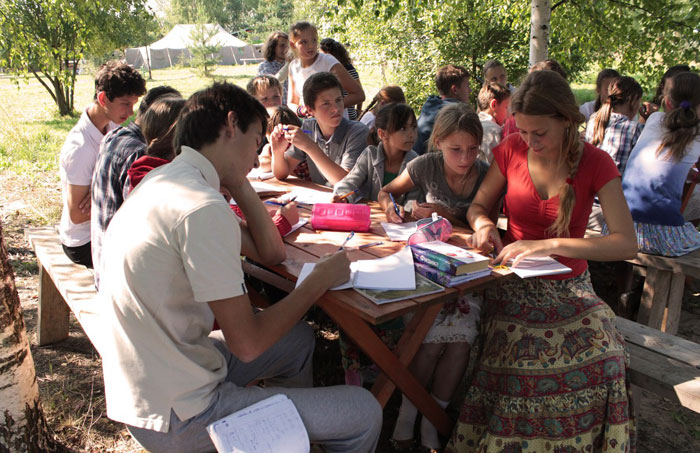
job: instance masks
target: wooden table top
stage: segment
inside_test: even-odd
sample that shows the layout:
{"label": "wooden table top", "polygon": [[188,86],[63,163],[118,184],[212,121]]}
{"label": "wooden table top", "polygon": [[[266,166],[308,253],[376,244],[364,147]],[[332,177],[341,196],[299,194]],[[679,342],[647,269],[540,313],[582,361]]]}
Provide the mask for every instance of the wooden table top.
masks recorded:
{"label": "wooden table top", "polygon": [[[375,325],[416,310],[423,304],[431,305],[452,300],[462,293],[479,290],[491,284],[496,280],[514,275],[510,270],[492,270],[491,275],[459,285],[453,288],[447,288],[442,292],[417,298],[378,305],[353,290],[332,291],[335,298],[344,302],[349,309],[365,320]],[[304,227],[284,238],[287,255],[286,260],[280,264],[272,267],[274,271],[291,280],[296,281],[304,263],[317,261],[322,256],[336,252],[347,236],[349,232],[313,230],[308,222]],[[406,243],[389,241],[380,223],[387,220],[377,202],[370,202],[372,223],[369,232],[356,232],[353,238],[348,245],[348,256],[351,261],[384,257],[399,251]],[[273,179],[264,182],[291,190],[295,187],[304,187],[330,192],[331,189],[306,181],[295,179],[284,181]],[[453,233],[448,243],[467,248],[467,240],[471,234],[470,230],[453,226]],[[360,250],[352,250],[353,247],[382,240],[383,244]],[[311,209],[299,208],[300,217],[311,217]]]}

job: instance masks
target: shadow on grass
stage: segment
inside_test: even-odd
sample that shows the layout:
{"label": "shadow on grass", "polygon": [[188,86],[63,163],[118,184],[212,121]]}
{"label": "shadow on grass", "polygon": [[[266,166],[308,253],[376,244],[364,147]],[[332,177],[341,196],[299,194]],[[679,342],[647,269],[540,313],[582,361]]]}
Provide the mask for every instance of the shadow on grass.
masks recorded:
{"label": "shadow on grass", "polygon": [[248,74],[226,75],[218,75],[214,74],[211,78],[212,81],[227,81],[248,80],[252,77]]}
{"label": "shadow on grass", "polygon": [[46,121],[39,122],[39,123],[56,130],[64,131],[66,133],[70,131],[77,122],[80,116],[67,116],[65,117],[61,117]]}

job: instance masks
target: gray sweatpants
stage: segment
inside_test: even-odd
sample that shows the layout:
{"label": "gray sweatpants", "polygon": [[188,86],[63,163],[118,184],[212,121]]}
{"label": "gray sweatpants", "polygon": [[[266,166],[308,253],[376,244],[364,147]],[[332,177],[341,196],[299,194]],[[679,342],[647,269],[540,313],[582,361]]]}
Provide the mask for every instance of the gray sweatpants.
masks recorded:
{"label": "gray sweatpants", "polygon": [[[372,394],[362,387],[350,386],[340,386],[312,388],[312,360],[314,345],[313,330],[306,324],[300,321],[285,337],[255,360],[249,363],[243,363],[230,352],[220,331],[211,332],[210,338],[227,359],[228,369],[226,380],[219,385],[209,407],[199,415],[183,421],[171,410],[170,431],[163,433],[126,425],[131,434],[145,449],[155,452],[211,452],[215,449],[205,429],[207,425],[230,414],[276,394],[285,394],[292,400],[300,415],[312,442],[321,444],[327,452],[374,452],[382,426],[382,409]],[[245,385],[256,379],[265,379],[266,388]]]}

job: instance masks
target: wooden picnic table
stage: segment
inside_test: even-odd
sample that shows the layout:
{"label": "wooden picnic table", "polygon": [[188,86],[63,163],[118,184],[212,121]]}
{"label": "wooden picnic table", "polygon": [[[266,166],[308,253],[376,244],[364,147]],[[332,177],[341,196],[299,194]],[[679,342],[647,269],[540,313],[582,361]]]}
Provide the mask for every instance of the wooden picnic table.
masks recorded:
{"label": "wooden picnic table", "polygon": [[[409,371],[408,367],[444,303],[454,300],[462,293],[480,290],[504,278],[508,278],[513,274],[508,270],[497,270],[487,276],[438,293],[417,298],[377,305],[354,290],[328,291],[317,303],[382,371],[371,390],[382,406],[385,406],[397,386],[444,436],[452,432],[453,422]],[[271,268],[271,272],[248,263],[244,266],[244,270],[254,276],[288,291],[292,290],[304,263],[315,262],[322,256],[335,252],[349,233],[333,231],[315,231],[308,224],[284,239],[287,257],[284,262]],[[370,203],[372,222],[370,232],[356,234],[347,247],[383,240],[383,244],[361,250],[352,250],[348,252],[351,261],[384,257],[397,252],[403,247],[404,243],[388,241],[380,224],[386,218],[377,203]],[[394,352],[387,347],[370,327],[409,313],[413,314]],[[331,189],[305,181],[293,179],[283,182],[274,180],[264,181],[284,189],[303,187],[326,191]],[[471,231],[456,226],[449,243],[465,247]],[[300,216],[307,217],[312,213],[307,209],[300,209]]]}

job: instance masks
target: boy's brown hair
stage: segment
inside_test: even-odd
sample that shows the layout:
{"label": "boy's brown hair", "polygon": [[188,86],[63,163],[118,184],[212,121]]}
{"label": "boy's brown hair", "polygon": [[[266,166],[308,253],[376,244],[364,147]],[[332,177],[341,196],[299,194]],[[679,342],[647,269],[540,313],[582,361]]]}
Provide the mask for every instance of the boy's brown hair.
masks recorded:
{"label": "boy's brown hair", "polygon": [[459,66],[449,64],[442,67],[437,71],[435,78],[436,87],[440,95],[445,96],[450,96],[452,86],[460,84],[463,79],[471,77],[466,68]]}
{"label": "boy's brown hair", "polygon": [[509,89],[500,83],[492,82],[487,82],[481,88],[478,95],[477,100],[479,111],[486,111],[489,107],[491,101],[495,99],[499,104],[510,97],[511,94]]}
{"label": "boy's brown hair", "polygon": [[282,86],[278,80],[274,77],[270,75],[258,75],[250,80],[246,88],[247,92],[251,95],[255,97],[261,92],[271,87],[278,88],[281,97],[282,93]]}
{"label": "boy's brown hair", "polygon": [[146,93],[146,82],[139,72],[130,65],[115,60],[111,60],[101,65],[95,76],[95,99],[98,92],[104,92],[109,100],[112,101],[116,98],[128,95],[141,96]]}

